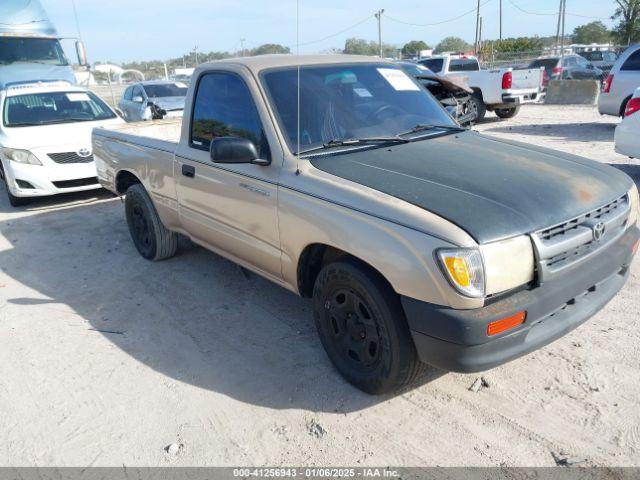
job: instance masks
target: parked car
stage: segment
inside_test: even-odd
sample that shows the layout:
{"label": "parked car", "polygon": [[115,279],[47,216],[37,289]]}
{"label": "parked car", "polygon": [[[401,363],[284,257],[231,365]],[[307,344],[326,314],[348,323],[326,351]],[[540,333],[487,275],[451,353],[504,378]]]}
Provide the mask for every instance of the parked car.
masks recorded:
{"label": "parked car", "polygon": [[580,55],[571,54],[563,57],[557,56],[550,56],[542,57],[532,61],[529,66],[531,68],[539,68],[544,67],[547,80],[601,80],[603,76],[602,70],[596,67]]}
{"label": "parked car", "polygon": [[147,81],[134,84],[127,88],[123,94],[118,106],[126,121],[132,122],[162,118],[181,117],[183,112],[188,85],[182,82],[156,81]]}
{"label": "parked car", "polygon": [[602,85],[602,90],[598,102],[598,109],[601,114],[623,117],[627,103],[632,97],[636,88],[640,86],[640,45],[632,45],[625,50],[616,61],[607,78]]}
{"label": "parked car", "polygon": [[471,101],[473,105],[472,107],[477,113],[477,121],[483,120],[487,110],[495,112],[499,118],[511,118],[517,115],[522,104],[538,102],[541,98],[542,78],[542,69],[538,68],[519,70],[509,68],[486,70],[482,70],[476,57],[453,55],[443,55],[428,58],[418,62],[437,74],[447,77],[463,73],[468,80],[469,87],[474,91]]}
{"label": "parked car", "polygon": [[473,91],[468,86],[464,77],[457,78],[453,77],[446,78],[437,75],[427,68],[422,65],[411,62],[403,61],[398,63],[407,74],[411,75],[433,95],[449,113],[454,118],[462,125],[467,125],[476,121],[477,115],[477,111],[473,109],[470,100]]}
{"label": "parked car", "polygon": [[163,132],[154,124],[131,124],[115,129],[94,129],[93,140],[99,178],[104,187],[125,197],[124,211],[135,247],[146,260],[162,260],[175,255],[179,233],[304,297],[312,297],[315,322],[323,346],[339,372],[354,385],[371,394],[395,390],[411,382],[427,363],[448,370],[467,372],[485,370],[535,350],[576,328],[603,307],[625,283],[640,237],[637,223],[639,198],[634,182],[616,168],[572,155],[492,137],[461,128],[418,83],[393,62],[369,57],[329,55],[302,56],[282,55],[236,59],[198,66],[189,90],[182,126],[176,118]]}
{"label": "parked car", "polygon": [[632,158],[640,158],[640,112],[640,88],[637,88],[634,93],[631,99],[627,102],[622,122],[617,127],[615,131],[615,151]]}
{"label": "parked car", "polygon": [[601,51],[598,50],[594,51],[582,51],[577,53],[584,58],[596,67],[604,71],[607,71],[611,69],[618,57],[616,53],[612,51]]}
{"label": "parked car", "polygon": [[33,197],[101,188],[97,179],[95,165],[91,147],[91,132],[93,128],[118,125],[124,123],[108,105],[90,91],[64,82],[33,82],[0,87],[0,110],[3,114],[0,129],[0,177],[4,180],[10,204],[14,206],[24,205]]}

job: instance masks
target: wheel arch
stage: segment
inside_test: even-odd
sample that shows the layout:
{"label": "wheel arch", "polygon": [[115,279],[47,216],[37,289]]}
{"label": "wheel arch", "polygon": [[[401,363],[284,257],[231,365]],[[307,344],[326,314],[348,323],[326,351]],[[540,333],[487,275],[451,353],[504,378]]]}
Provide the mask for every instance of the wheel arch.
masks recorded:
{"label": "wheel arch", "polygon": [[142,184],[142,182],[138,176],[132,171],[123,169],[119,171],[116,175],[115,181],[114,183],[116,190],[119,195],[124,195],[129,187],[135,184]]}
{"label": "wheel arch", "polygon": [[306,246],[301,253],[298,259],[297,270],[297,286],[299,294],[303,297],[310,298],[313,294],[313,289],[317,278],[323,267],[337,260],[348,260],[363,268],[379,278],[390,288],[392,292],[396,293],[388,279],[377,269],[369,263],[353,254],[339,248],[323,243],[313,243]]}

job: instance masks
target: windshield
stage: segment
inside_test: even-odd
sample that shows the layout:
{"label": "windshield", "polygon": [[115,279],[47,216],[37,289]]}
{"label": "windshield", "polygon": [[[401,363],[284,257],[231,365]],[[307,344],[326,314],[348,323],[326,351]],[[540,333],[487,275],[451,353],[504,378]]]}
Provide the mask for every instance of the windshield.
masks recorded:
{"label": "windshield", "polygon": [[106,104],[91,92],[49,92],[47,93],[38,93],[7,97],[4,105],[3,122],[6,127],[15,127],[104,120],[117,117]]}
{"label": "windshield", "polygon": [[[343,64],[332,66],[300,67],[300,150],[305,151],[334,141],[378,137],[392,137],[412,129],[417,125],[425,124],[457,126],[452,119],[434,98],[398,67],[387,64]],[[270,95],[281,127],[286,136],[291,151],[297,152],[297,68],[271,70],[261,75]]]}
{"label": "windshield", "polygon": [[0,37],[0,65],[7,65],[15,63],[40,63],[57,66],[67,66],[68,64],[61,46],[57,39],[45,38],[28,38]]}
{"label": "windshield", "polygon": [[180,82],[174,83],[145,85],[143,87],[147,94],[148,98],[175,97],[185,97],[188,91],[188,87]]}

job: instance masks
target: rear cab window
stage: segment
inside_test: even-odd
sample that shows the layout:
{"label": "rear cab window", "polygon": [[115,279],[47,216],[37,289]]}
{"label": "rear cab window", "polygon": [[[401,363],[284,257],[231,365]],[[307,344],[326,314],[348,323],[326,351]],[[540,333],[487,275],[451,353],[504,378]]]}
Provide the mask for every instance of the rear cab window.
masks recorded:
{"label": "rear cab window", "polygon": [[432,71],[436,73],[441,72],[443,68],[444,61],[441,57],[436,59],[428,59],[420,61],[419,63]]}
{"label": "rear cab window", "polygon": [[251,140],[256,147],[259,157],[265,159],[270,159],[270,151],[256,106],[249,90],[244,81],[237,74],[226,72],[213,72],[203,74],[199,80],[195,96],[190,131],[190,146],[196,149],[208,151],[212,140],[219,137],[230,136],[241,137]]}
{"label": "rear cab window", "polygon": [[449,66],[449,72],[474,71],[479,71],[480,69],[478,61],[475,59],[451,59]]}

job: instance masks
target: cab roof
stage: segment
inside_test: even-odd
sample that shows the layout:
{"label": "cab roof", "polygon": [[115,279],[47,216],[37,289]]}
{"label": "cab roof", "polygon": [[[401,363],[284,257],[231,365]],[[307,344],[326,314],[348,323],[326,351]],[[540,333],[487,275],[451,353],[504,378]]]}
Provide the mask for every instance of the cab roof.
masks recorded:
{"label": "cab roof", "polygon": [[196,74],[200,71],[218,67],[222,65],[243,65],[255,73],[272,68],[283,68],[300,66],[362,63],[386,63],[394,66],[394,62],[377,57],[354,55],[339,55],[333,54],[321,55],[302,55],[280,54],[273,54],[271,55],[263,55],[251,57],[241,57],[219,60],[200,65],[196,70]]}

